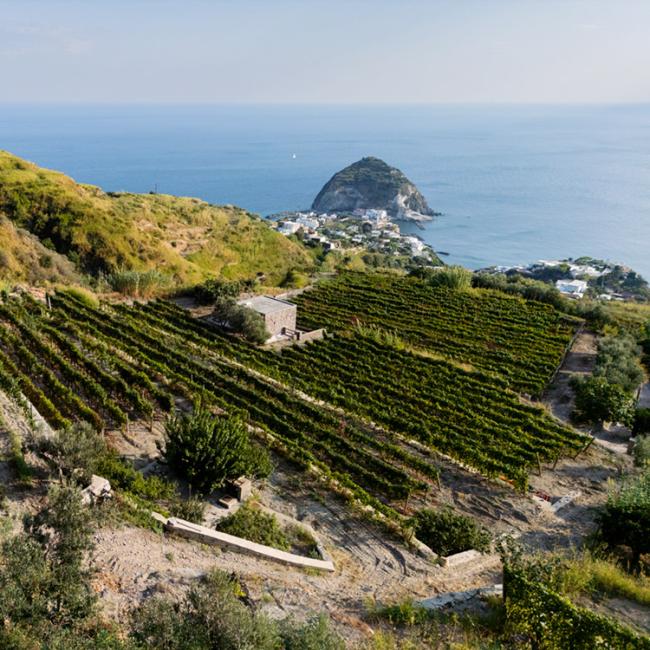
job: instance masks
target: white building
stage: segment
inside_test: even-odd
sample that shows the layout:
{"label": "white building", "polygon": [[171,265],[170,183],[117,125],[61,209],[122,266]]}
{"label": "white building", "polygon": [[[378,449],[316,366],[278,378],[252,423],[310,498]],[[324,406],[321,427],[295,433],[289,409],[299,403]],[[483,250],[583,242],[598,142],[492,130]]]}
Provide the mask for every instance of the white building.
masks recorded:
{"label": "white building", "polygon": [[318,219],[304,215],[302,215],[296,219],[296,223],[308,229],[312,230],[316,230],[320,224],[319,223]]}
{"label": "white building", "polygon": [[303,227],[298,223],[286,221],[281,224],[278,228],[278,232],[286,236],[294,234]]}
{"label": "white building", "polygon": [[564,295],[578,299],[583,297],[587,289],[588,285],[586,281],[573,279],[575,280],[560,280],[556,281],[556,288]]}

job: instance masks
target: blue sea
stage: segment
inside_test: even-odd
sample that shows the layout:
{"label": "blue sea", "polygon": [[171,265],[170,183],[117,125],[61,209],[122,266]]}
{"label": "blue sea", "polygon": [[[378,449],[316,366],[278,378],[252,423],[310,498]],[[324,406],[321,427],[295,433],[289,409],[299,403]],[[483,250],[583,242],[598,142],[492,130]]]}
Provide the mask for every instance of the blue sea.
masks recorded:
{"label": "blue sea", "polygon": [[489,265],[529,263],[534,260],[588,255],[626,263],[650,279],[650,105],[588,106],[238,106],[0,105],[0,147],[44,166],[63,171],[81,182],[98,185],[107,190],[148,191],[194,196],[219,204],[235,204],[264,215],[283,210],[306,208],[333,173],[363,156],[374,155],[401,169],[421,190],[432,207],[443,214],[422,231],[405,225],[439,250],[450,252],[447,261],[477,268]]}

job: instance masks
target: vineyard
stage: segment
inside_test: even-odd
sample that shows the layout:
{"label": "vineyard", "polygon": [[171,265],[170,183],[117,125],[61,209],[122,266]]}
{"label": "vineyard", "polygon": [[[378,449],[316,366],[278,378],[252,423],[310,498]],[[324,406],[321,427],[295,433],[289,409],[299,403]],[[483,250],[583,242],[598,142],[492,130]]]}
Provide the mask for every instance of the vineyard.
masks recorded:
{"label": "vineyard", "polygon": [[433,288],[418,279],[376,274],[347,273],[295,298],[299,306],[299,324],[306,329],[326,327],[331,331],[349,330],[354,323],[377,326],[394,333],[409,343],[485,371],[497,374],[506,379],[514,390],[533,395],[541,393],[557,367],[576,330],[577,324],[575,320],[561,314],[551,306],[488,290],[458,291],[442,287]]}
{"label": "vineyard", "polygon": [[585,438],[555,422],[540,409],[523,404],[504,381],[487,372],[464,369],[457,364],[396,349],[353,331],[300,347],[287,348],[282,354],[262,350],[217,330],[170,302],[92,307],[66,293],[52,296],[50,309],[26,296],[0,304],[0,385],[22,392],[55,428],[83,419],[99,430],[126,428],[134,420],[152,421],[155,415],[199,401],[215,409],[242,414],[260,439],[303,468],[313,468],[350,495],[396,521],[409,512],[408,503],[424,499],[438,483],[437,454],[445,455],[487,476],[504,478],[524,490],[530,469],[567,453],[576,453],[586,444]]}
{"label": "vineyard", "polygon": [[449,456],[489,476],[505,477],[524,489],[530,469],[543,461],[553,461],[561,455],[576,452],[586,444],[586,438],[559,424],[539,408],[523,404],[505,383],[490,375],[463,369],[452,363],[395,349],[358,335],[337,336],[303,346],[287,348],[280,354],[254,349],[216,331],[168,303],[159,302],[140,307],[141,316],[155,326],[175,327],[206,347],[216,348],[223,354],[318,399],[322,400],[405,439],[417,441],[428,448]]}
{"label": "vineyard", "polygon": [[[185,316],[170,305],[161,303],[145,308],[170,317],[168,326],[157,316],[146,317],[144,309],[122,307],[94,309],[63,293],[53,297],[51,311],[28,298],[0,305],[0,377],[2,385],[15,383],[53,426],[61,427],[72,421],[86,420],[99,430],[124,427],[128,422],[140,418],[150,419],[155,410],[167,411],[192,401],[244,415],[260,437],[301,467],[313,467],[361,502],[370,504],[389,518],[399,519],[396,511],[411,494],[428,492],[438,481],[438,471],[431,458],[388,434],[372,434],[368,425],[352,417],[344,418],[307,400],[297,398],[291,391],[223,357],[229,345],[203,345],[203,339],[189,330],[181,334]],[[248,347],[233,340],[231,352]],[[172,325],[175,318],[181,326]]]}

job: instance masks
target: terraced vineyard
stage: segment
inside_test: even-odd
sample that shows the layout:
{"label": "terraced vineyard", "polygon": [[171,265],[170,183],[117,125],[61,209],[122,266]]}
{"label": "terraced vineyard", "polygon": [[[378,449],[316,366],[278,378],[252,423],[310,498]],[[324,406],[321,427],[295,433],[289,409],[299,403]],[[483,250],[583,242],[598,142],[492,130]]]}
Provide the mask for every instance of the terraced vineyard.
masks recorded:
{"label": "terraced vineyard", "polygon": [[192,318],[183,310],[168,303],[158,302],[138,308],[143,318],[154,326],[171,328],[224,355],[304,392],[407,439],[412,439],[490,476],[502,476],[524,489],[530,469],[540,461],[554,460],[561,455],[578,451],[587,441],[584,437],[556,422],[541,409],[523,404],[515,393],[508,389],[505,381],[480,372],[465,370],[452,363],[398,350],[357,335],[333,337],[301,347],[286,348],[281,354],[254,349]]}
{"label": "terraced vineyard", "polygon": [[577,321],[561,314],[551,306],[496,292],[483,290],[457,291],[445,288],[431,288],[419,279],[377,274],[347,273],[295,298],[299,308],[299,325],[307,329],[326,327],[331,331],[349,330],[355,323],[377,326],[393,332],[412,345],[424,348],[457,361],[471,364],[475,368],[502,375],[516,391],[536,395],[541,393],[558,365],[578,326]]}
{"label": "terraced vineyard", "polygon": [[[225,358],[224,353],[245,352],[249,346],[223,337],[223,345],[204,345],[205,341],[189,329],[185,332],[148,313],[150,309],[176,313],[177,308],[162,304],[143,309],[122,307],[93,309],[64,294],[53,296],[51,312],[32,300],[12,301],[0,307],[0,380],[16,383],[55,428],[73,421],[86,420],[98,429],[122,427],[129,419],[150,418],[155,409],[170,410],[176,401],[201,399],[204,403],[245,416],[261,437],[301,467],[313,466],[363,502],[390,517],[399,517],[395,509],[404,509],[404,501],[414,494],[425,493],[437,484],[438,470],[430,457],[388,433],[375,433],[358,418],[345,417],[294,395],[292,391]],[[29,337],[30,351],[20,337]]]}
{"label": "terraced vineyard", "polygon": [[15,384],[55,428],[83,419],[98,429],[119,428],[136,419],[149,420],[156,413],[198,399],[217,408],[242,414],[261,438],[300,466],[315,468],[356,497],[391,518],[399,519],[411,495],[423,497],[438,485],[437,453],[444,454],[489,476],[501,476],[524,490],[530,468],[578,450],[587,442],[584,437],[558,424],[539,409],[524,405],[503,380],[489,373],[465,370],[454,363],[392,348],[352,332],[277,353],[262,350],[218,331],[169,302],[159,301],[132,307],[118,305],[93,308],[64,293],[53,296],[51,310],[27,297],[0,305],[0,385]]}

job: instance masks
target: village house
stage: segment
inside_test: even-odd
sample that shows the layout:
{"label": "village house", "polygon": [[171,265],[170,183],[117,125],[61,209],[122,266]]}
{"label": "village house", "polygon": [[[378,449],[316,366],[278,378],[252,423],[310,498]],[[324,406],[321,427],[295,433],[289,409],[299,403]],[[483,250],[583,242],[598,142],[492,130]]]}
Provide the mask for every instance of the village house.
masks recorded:
{"label": "village house", "polygon": [[570,297],[579,299],[583,298],[588,286],[587,282],[582,280],[558,280],[556,283],[556,287],[562,294]]}

